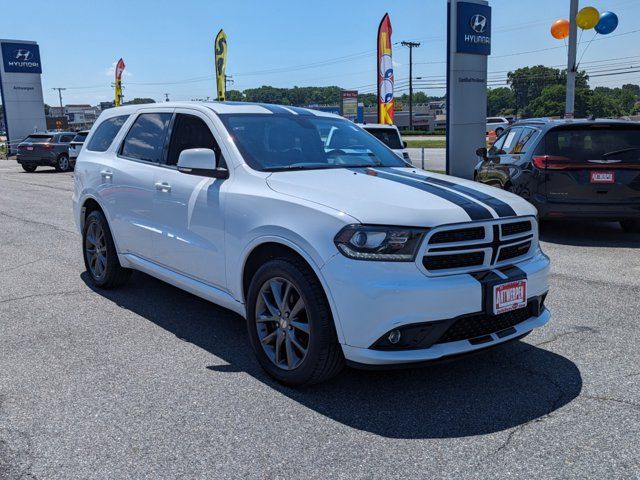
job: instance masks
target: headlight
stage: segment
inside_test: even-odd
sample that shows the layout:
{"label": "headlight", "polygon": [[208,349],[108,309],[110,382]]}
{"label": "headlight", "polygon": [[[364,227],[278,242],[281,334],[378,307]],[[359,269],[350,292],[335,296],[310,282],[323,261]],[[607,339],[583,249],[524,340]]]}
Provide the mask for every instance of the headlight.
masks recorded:
{"label": "headlight", "polygon": [[351,225],[342,229],[336,236],[334,241],[339,251],[344,255],[350,258],[360,260],[395,261],[413,261],[426,229],[395,227],[356,225]]}

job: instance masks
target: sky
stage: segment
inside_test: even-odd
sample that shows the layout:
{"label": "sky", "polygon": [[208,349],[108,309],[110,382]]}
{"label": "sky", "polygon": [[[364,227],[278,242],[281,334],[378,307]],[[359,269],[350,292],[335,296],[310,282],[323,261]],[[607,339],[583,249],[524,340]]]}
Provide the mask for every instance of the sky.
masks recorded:
{"label": "sky", "polygon": [[[414,77],[428,95],[443,95],[446,53],[446,0],[270,0],[195,0],[165,1],[157,0],[63,1],[3,0],[0,16],[21,21],[2,21],[2,39],[35,40],[40,46],[43,69],[42,80],[46,103],[58,105],[58,96],[52,87],[65,87],[63,103],[96,103],[113,99],[112,81],[115,62],[122,56],[127,65],[123,79],[125,101],[138,97],[178,100],[215,97],[213,41],[219,29],[224,28],[228,38],[227,74],[232,75],[234,82],[231,88],[242,90],[267,85],[281,87],[334,85],[363,92],[374,92],[376,79],[376,37],[378,25],[385,12],[389,13],[393,29],[392,42],[419,41],[422,45],[414,51]],[[566,47],[564,41],[553,39],[549,33],[550,23],[559,18],[568,18],[569,0],[489,0],[493,10],[492,55],[488,58],[490,86],[499,86],[510,69],[540,64],[557,67],[566,66]],[[581,65],[593,74],[591,86],[617,86],[627,83],[640,83],[640,73],[608,75],[640,68],[640,0],[581,0],[580,7],[589,6],[617,13],[620,19],[618,29],[609,36],[597,36],[585,51],[594,31],[583,33],[578,53],[583,56]],[[393,54],[398,95],[406,92],[408,76],[408,49],[396,44]]]}

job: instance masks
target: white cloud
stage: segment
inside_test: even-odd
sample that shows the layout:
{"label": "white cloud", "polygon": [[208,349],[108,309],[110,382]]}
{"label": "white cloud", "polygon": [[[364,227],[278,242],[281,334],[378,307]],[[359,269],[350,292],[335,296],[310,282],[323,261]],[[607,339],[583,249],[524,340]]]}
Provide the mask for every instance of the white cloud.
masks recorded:
{"label": "white cloud", "polygon": [[[118,61],[114,61],[109,68],[105,69],[105,74],[110,77],[113,78],[115,77],[115,69]],[[133,76],[133,73],[130,72],[126,66],[122,76],[129,77]]]}

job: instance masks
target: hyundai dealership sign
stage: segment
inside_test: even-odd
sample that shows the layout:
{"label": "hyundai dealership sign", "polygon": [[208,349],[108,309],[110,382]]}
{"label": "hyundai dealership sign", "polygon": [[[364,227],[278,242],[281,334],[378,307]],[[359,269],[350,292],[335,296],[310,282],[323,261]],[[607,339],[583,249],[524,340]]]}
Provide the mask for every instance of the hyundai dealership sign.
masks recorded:
{"label": "hyundai dealership sign", "polygon": [[457,2],[457,53],[464,53],[484,55],[489,55],[491,52],[491,8],[487,5],[465,2]]}
{"label": "hyundai dealership sign", "polygon": [[39,48],[36,42],[11,40],[0,40],[0,90],[7,133],[7,138],[10,151],[15,152],[17,143],[33,132],[46,130],[43,95],[41,80],[42,67]]}
{"label": "hyundai dealership sign", "polygon": [[42,73],[39,48],[37,44],[3,42],[1,46],[2,50],[3,63],[5,72],[20,73]]}

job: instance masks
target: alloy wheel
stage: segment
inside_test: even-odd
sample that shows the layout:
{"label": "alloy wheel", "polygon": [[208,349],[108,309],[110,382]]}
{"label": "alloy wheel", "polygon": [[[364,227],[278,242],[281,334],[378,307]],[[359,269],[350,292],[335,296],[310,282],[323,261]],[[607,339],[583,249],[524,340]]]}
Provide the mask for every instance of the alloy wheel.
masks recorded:
{"label": "alloy wheel", "polygon": [[281,277],[275,277],[266,281],[260,289],[256,303],[256,314],[255,323],[260,343],[268,358],[279,368],[286,370],[292,370],[296,368],[305,360],[310,344],[310,331],[305,302],[294,284],[288,280]]}
{"label": "alloy wheel", "polygon": [[61,156],[58,161],[58,165],[61,171],[67,171],[69,168],[69,161],[68,157],[64,156]]}
{"label": "alloy wheel", "polygon": [[99,223],[94,221],[88,224],[85,242],[85,254],[87,258],[88,265],[92,275],[98,280],[103,278],[106,273],[107,257],[107,247],[105,231]]}

